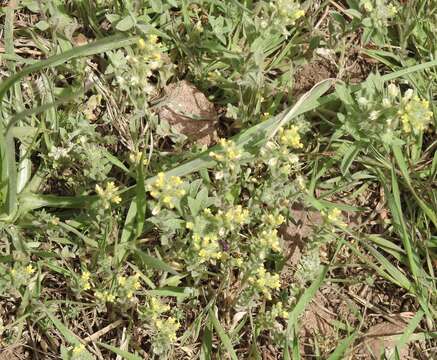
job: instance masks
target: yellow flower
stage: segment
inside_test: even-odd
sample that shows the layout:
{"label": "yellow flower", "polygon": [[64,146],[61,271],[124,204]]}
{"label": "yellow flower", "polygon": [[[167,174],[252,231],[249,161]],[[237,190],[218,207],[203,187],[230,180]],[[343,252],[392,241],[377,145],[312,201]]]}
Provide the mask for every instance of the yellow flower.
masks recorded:
{"label": "yellow flower", "polygon": [[281,129],[279,133],[279,140],[281,144],[290,147],[297,149],[302,148],[303,146],[299,132],[299,127],[292,125],[289,129],[283,130],[285,129]]}
{"label": "yellow flower", "polygon": [[111,203],[119,204],[121,201],[121,197],[116,194],[118,190],[118,186],[115,186],[114,182],[108,182],[105,189],[98,185],[95,186],[95,190],[98,195],[101,199],[103,203],[104,208],[107,209],[109,208]]}
{"label": "yellow flower", "polygon": [[202,258],[206,258],[207,257],[207,253],[205,249],[201,249],[199,252],[199,256]]}
{"label": "yellow flower", "polygon": [[242,205],[238,205],[233,208],[229,209],[225,214],[224,216],[225,220],[231,223],[242,225],[248,222],[250,215],[249,217],[249,212],[247,209],[243,209]]}
{"label": "yellow flower", "polygon": [[133,287],[135,290],[139,290],[141,288],[141,284],[139,280],[137,280],[133,283]]}
{"label": "yellow flower", "polygon": [[280,279],[278,274],[273,275],[267,272],[264,266],[260,266],[256,271],[254,276],[250,276],[248,279],[249,283],[253,284],[256,288],[259,291],[269,300],[271,300],[271,290],[276,290],[280,288]]}
{"label": "yellow flower", "polygon": [[340,227],[346,227],[347,225],[342,220],[342,215],[341,210],[337,209],[339,208],[334,208],[330,210],[329,210],[327,214],[325,214],[327,221]]}
{"label": "yellow flower", "polygon": [[180,198],[186,194],[186,191],[182,188],[184,184],[180,177],[176,176],[172,176],[167,179],[164,173],[161,172],[157,174],[155,181],[147,186],[147,189],[152,197],[160,202],[156,207],[154,214],[158,214],[162,205],[170,209],[174,208]]}
{"label": "yellow flower", "polygon": [[121,286],[125,286],[127,280],[126,277],[119,275],[117,279],[119,285]]}
{"label": "yellow flower", "polygon": [[84,352],[85,348],[86,347],[82,344],[79,344],[77,345],[73,348],[72,353],[77,356],[78,355]]}
{"label": "yellow flower", "polygon": [[33,265],[28,264],[30,265],[26,266],[25,271],[26,274],[28,275],[32,275],[35,271],[35,269],[31,266]]}
{"label": "yellow flower", "polygon": [[400,117],[404,132],[408,134],[412,132],[416,135],[425,130],[431,121],[433,114],[429,109],[429,101],[420,99],[418,96],[413,96],[412,91],[407,91],[404,96],[402,102],[404,106],[398,113]]}
{"label": "yellow flower", "polygon": [[241,150],[240,150],[232,140],[220,139],[219,142],[222,148],[222,152],[221,153],[211,152],[209,154],[210,157],[217,161],[222,162],[231,162],[240,159],[242,154]]}
{"label": "yellow flower", "polygon": [[144,49],[146,48],[146,43],[144,39],[140,38],[138,41],[138,47],[143,50]]}
{"label": "yellow flower", "polygon": [[90,283],[88,282],[87,282],[83,284],[82,289],[85,290],[89,290],[91,287]]}
{"label": "yellow flower", "polygon": [[[137,151],[135,152],[134,152],[129,155],[129,159],[131,163],[138,165],[140,162],[143,155],[142,151]],[[143,160],[143,164],[144,166],[148,164],[148,159],[144,158]]]}
{"label": "yellow flower", "polygon": [[81,279],[84,281],[88,281],[90,278],[90,272],[88,271],[84,271],[81,276]]}
{"label": "yellow flower", "polygon": [[107,291],[99,292],[101,291],[96,291],[95,293],[95,297],[100,300],[108,302],[114,302],[115,300],[115,296]]}
{"label": "yellow flower", "polygon": [[148,36],[148,40],[150,44],[156,44],[158,41],[158,36],[154,34],[152,34]]}
{"label": "yellow flower", "polygon": [[161,53],[157,52],[153,52],[151,56],[153,60],[158,61],[162,60],[161,59]]}

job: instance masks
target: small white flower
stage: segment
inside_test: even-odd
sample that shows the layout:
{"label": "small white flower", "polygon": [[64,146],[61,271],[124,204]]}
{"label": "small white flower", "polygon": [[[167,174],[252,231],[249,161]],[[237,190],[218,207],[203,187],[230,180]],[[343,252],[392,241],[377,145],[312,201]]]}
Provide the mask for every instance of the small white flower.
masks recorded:
{"label": "small white flower", "polygon": [[139,77],[135,75],[133,75],[130,80],[131,85],[138,85],[139,81]]}
{"label": "small white flower", "polygon": [[152,70],[155,70],[159,68],[160,66],[161,65],[159,61],[151,61],[149,65]]}
{"label": "small white flower", "polygon": [[382,103],[383,107],[386,108],[390,108],[392,104],[391,103],[390,99],[386,98],[383,98]]}
{"label": "small white flower", "polygon": [[215,179],[218,180],[222,179],[224,177],[224,173],[223,171],[219,171],[215,173]]}
{"label": "small white flower", "polygon": [[375,121],[378,117],[379,115],[379,111],[372,111],[369,115],[370,120]]}
{"label": "small white flower", "polygon": [[403,100],[408,101],[412,98],[414,93],[413,89],[408,89],[405,93],[403,99]]}
{"label": "small white flower", "polygon": [[125,83],[125,79],[123,77],[119,76],[116,77],[117,82],[121,85],[124,85]]}
{"label": "small white flower", "polygon": [[274,158],[269,159],[268,164],[271,167],[277,166],[276,165],[278,161],[278,159],[274,157]]}
{"label": "small white flower", "polygon": [[359,105],[363,107],[367,107],[368,103],[369,103],[368,99],[367,99],[364,97],[359,97],[358,100],[357,99]]}
{"label": "small white flower", "polygon": [[289,162],[294,165],[298,164],[299,162],[299,157],[295,154],[290,154],[288,157]]}
{"label": "small white flower", "polygon": [[398,96],[400,91],[399,90],[398,86],[394,85],[396,84],[390,83],[387,88],[388,94],[391,98],[394,98]]}

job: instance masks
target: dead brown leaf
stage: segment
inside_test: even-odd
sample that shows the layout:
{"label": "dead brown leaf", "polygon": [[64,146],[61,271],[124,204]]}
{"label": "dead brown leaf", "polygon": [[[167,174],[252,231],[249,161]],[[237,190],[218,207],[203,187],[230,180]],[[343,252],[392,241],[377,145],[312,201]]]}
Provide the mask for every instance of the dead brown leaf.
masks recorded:
{"label": "dead brown leaf", "polygon": [[158,114],[161,121],[165,119],[175,130],[184,135],[190,140],[203,144],[210,145],[216,137],[216,128],[218,116],[213,103],[208,100],[204,94],[188,81],[184,80],[168,86],[165,90],[165,95],[158,106]]}
{"label": "dead brown leaf", "polygon": [[323,219],[320,212],[305,209],[299,205],[292,209],[291,210],[291,214],[292,220],[280,228],[279,232],[285,242],[284,246],[288,253],[289,259],[288,263],[292,266],[296,266],[298,263],[302,255],[302,251],[305,245],[305,240],[309,238],[313,233],[313,227],[323,224]]}
{"label": "dead brown leaf", "polygon": [[[407,325],[408,324],[401,322],[392,323],[394,322],[384,321],[384,322],[374,325],[367,330],[366,336],[361,345],[361,350],[365,355],[367,359],[380,359],[381,355],[387,354],[385,355],[393,354],[395,350],[396,340],[395,335],[403,334],[402,333]],[[409,351],[408,347],[404,347],[399,354],[401,359],[407,359]]]}

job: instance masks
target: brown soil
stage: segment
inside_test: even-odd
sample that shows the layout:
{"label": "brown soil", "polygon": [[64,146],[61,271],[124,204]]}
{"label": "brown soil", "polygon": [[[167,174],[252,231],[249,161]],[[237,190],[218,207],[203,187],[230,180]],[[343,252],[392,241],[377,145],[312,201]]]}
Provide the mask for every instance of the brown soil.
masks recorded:
{"label": "brown soil", "polygon": [[323,59],[319,59],[309,63],[303,66],[296,71],[294,78],[294,84],[292,92],[293,95],[298,96],[310,90],[313,86],[319,82],[328,78],[335,78],[336,74],[335,67],[329,63],[329,61]]}

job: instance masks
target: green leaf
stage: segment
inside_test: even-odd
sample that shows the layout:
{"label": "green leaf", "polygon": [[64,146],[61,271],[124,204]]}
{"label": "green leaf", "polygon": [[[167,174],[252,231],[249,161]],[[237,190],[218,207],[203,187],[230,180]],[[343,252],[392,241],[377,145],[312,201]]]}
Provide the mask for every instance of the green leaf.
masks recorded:
{"label": "green leaf", "polygon": [[105,344],[106,343],[97,342],[98,345],[107,349],[120,356],[124,359],[129,360],[142,360],[143,358],[137,355],[133,354],[129,352],[118,348],[111,345]]}
{"label": "green leaf", "polygon": [[404,330],[403,333],[396,343],[396,350],[400,353],[401,349],[409,342],[411,337],[422,319],[424,315],[424,311],[421,310],[420,309],[410,321],[408,325]]}
{"label": "green leaf", "polygon": [[355,159],[361,150],[360,146],[356,144],[351,144],[346,151],[341,162],[340,168],[343,175],[346,175],[349,171],[349,169]]}
{"label": "green leaf", "polygon": [[34,26],[41,31],[43,31],[47,30],[50,26],[50,24],[46,21],[44,20],[40,20],[42,21],[37,22]]}
{"label": "green leaf", "polygon": [[166,263],[162,260],[149,255],[142,251],[137,249],[135,252],[140,258],[142,260],[143,264],[157,270],[165,271],[175,275],[179,275],[179,273]]}
{"label": "green leaf", "polygon": [[228,336],[219,321],[215,315],[214,310],[211,308],[209,311],[209,319],[211,320],[212,324],[226,350],[230,356],[232,360],[238,360],[238,358],[236,353]]}
{"label": "green leaf", "polygon": [[32,73],[51,67],[56,67],[70,60],[77,58],[84,57],[106,52],[115,49],[132,45],[138,41],[138,36],[128,37],[120,34],[114,36],[108,37],[82,46],[76,47],[63,53],[50,57],[47,59],[36,62],[33,64],[26,67],[22,70],[13,74],[0,84],[0,101],[2,100],[6,92],[15,83],[24,77]]}
{"label": "green leaf", "polygon": [[135,21],[132,16],[128,15],[125,17],[117,23],[116,28],[117,30],[122,31],[127,31],[131,29],[135,25]]}
{"label": "green leaf", "polygon": [[336,84],[335,89],[336,94],[340,100],[344,103],[348,105],[350,105],[354,104],[354,100],[351,95],[349,88],[342,83],[341,84],[340,82]]}
{"label": "green leaf", "polygon": [[325,266],[323,266],[319,274],[312,284],[308,287],[299,299],[292,311],[289,314],[287,325],[287,332],[288,338],[291,338],[292,332],[295,327],[296,327],[299,316],[302,314],[306,307],[310,302],[323,282],[328,268]]}
{"label": "green leaf", "polygon": [[327,360],[340,360],[344,359],[344,354],[347,350],[351,348],[351,346],[359,333],[355,332],[354,333],[350,335],[346,338],[341,341],[334,351],[328,358]]}
{"label": "green leaf", "polygon": [[202,341],[200,353],[200,360],[208,360],[213,359],[212,342],[212,331],[210,323],[208,323],[205,327],[202,339]]}

